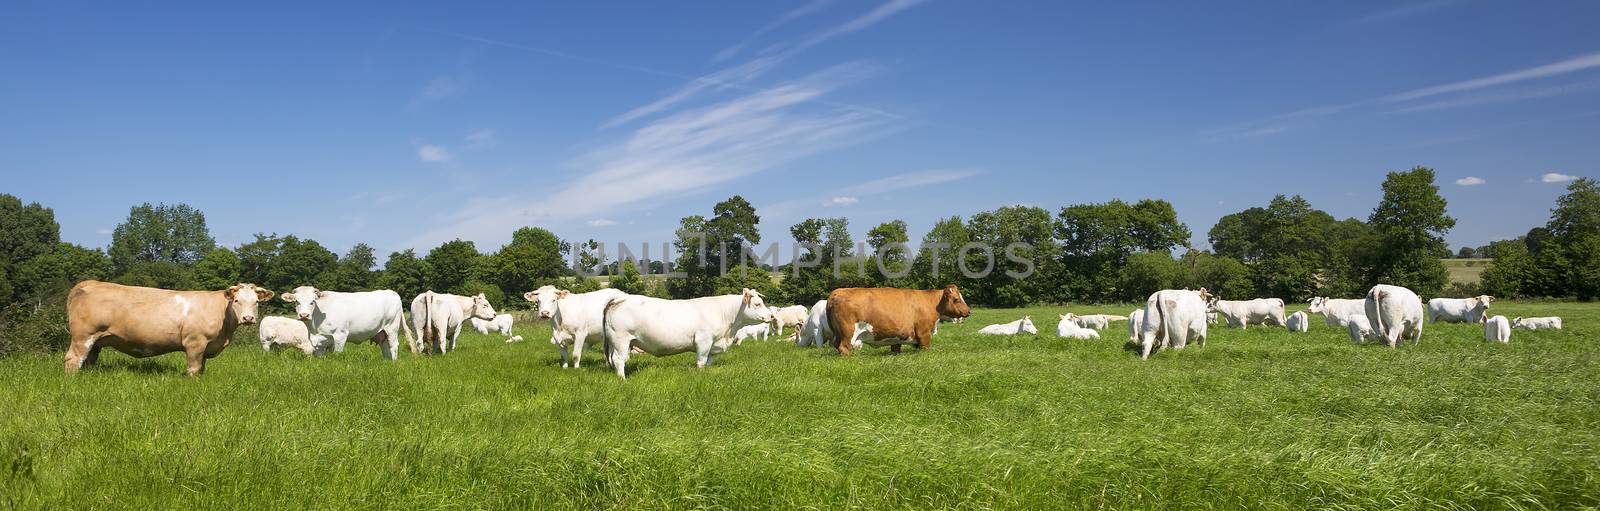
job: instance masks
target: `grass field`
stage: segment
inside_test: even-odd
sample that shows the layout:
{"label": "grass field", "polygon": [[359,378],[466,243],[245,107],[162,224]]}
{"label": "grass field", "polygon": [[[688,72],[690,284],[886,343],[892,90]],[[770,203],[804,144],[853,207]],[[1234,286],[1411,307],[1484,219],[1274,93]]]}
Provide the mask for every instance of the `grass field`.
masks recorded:
{"label": "grass field", "polygon": [[1494,259],[1458,259],[1449,258],[1441,260],[1449,273],[1449,280],[1454,283],[1475,284],[1481,282],[1481,275],[1492,263]]}
{"label": "grass field", "polygon": [[[629,381],[618,381],[591,349],[581,370],[559,369],[545,326],[518,325],[527,342],[511,344],[469,332],[455,354],[382,361],[370,344],[353,345],[342,355],[316,359],[293,352],[262,354],[248,331],[198,379],[183,377],[181,355],[138,361],[107,350],[99,368],[66,378],[59,355],[25,355],[0,360],[0,505],[21,509],[177,508],[380,509],[632,509],[647,508],[770,509],[1335,508],[1573,509],[1600,506],[1600,306],[1592,304],[1494,304],[1497,314],[1565,316],[1567,331],[1516,332],[1510,345],[1486,344],[1477,325],[1429,325],[1419,347],[1355,346],[1316,316],[1308,334],[1289,334],[1280,328],[1214,329],[1208,347],[1159,353],[1144,363],[1123,347],[1125,324],[1115,322],[1100,342],[1055,339],[1056,308],[978,310],[966,325],[944,325],[929,351],[892,356],[873,348],[848,359],[782,342],[748,342],[695,371],[691,356],[634,356]],[[976,328],[1033,314],[1042,335],[1007,338],[977,337]],[[1072,310],[1126,314],[1127,306]]]}

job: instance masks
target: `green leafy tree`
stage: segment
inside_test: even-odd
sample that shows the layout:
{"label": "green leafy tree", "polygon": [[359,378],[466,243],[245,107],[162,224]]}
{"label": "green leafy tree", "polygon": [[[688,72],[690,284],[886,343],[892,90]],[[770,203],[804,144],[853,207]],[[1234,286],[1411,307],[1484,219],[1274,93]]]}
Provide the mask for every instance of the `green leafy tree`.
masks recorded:
{"label": "green leafy tree", "polygon": [[1101,204],[1082,204],[1066,206],[1059,211],[1055,225],[1055,237],[1060,244],[1059,261],[1045,276],[1048,283],[1061,293],[1054,300],[1112,300],[1130,294],[1119,290],[1121,269],[1129,256],[1137,252],[1153,252],[1170,253],[1172,249],[1187,246],[1191,231],[1177,219],[1174,207],[1166,201],[1146,199],[1130,204],[1117,199]]}
{"label": "green leafy tree", "polygon": [[216,290],[223,289],[240,282],[241,263],[237,254],[233,250],[218,247],[209,252],[196,263],[193,270],[194,283],[199,289]]}
{"label": "green leafy tree", "polygon": [[375,289],[377,285],[377,273],[374,269],[377,263],[373,248],[364,243],[358,243],[349,250],[344,258],[340,258],[332,276],[332,289],[342,291],[363,291]]}
{"label": "green leafy tree", "polygon": [[[910,285],[908,269],[911,254],[907,245],[909,239],[907,223],[901,220],[893,220],[879,225],[868,232],[867,243],[872,249],[873,256],[868,269],[872,284],[877,286],[906,287]],[[890,278],[885,272],[894,274],[907,273],[907,277],[897,278]]]}
{"label": "green leafy tree", "polygon": [[427,263],[417,257],[413,249],[408,249],[391,253],[387,259],[383,271],[379,277],[378,283],[381,288],[396,291],[402,298],[403,303],[409,303],[411,299],[428,289],[427,274],[428,276]]}
{"label": "green leafy tree", "polygon": [[1383,185],[1383,198],[1367,220],[1380,238],[1367,284],[1387,283],[1407,287],[1424,296],[1437,296],[1448,282],[1448,272],[1439,259],[1449,251],[1442,237],[1455,225],[1455,220],[1447,214],[1447,202],[1438,192],[1434,170],[1424,167],[1416,167],[1409,171],[1389,173]]}
{"label": "green leafy tree", "polygon": [[195,283],[191,268],[169,261],[146,261],[136,263],[125,272],[113,279],[113,282],[126,285],[167,289],[188,290],[195,290],[199,289]]}
{"label": "green leafy tree", "polygon": [[157,205],[145,204],[131,208],[128,218],[114,229],[109,255],[118,273],[130,271],[136,264],[152,262],[169,263],[184,267],[192,265],[216,246],[209,233],[203,213],[186,204]]}
{"label": "green leafy tree", "polygon": [[621,268],[610,281],[610,287],[631,294],[645,294],[647,290],[647,286],[636,266],[631,260],[622,260],[617,263]]}
{"label": "green leafy tree", "polygon": [[[1043,265],[1053,264],[1058,255],[1052,236],[1053,227],[1051,214],[1043,208],[1018,205],[974,214],[968,224],[972,239],[992,249],[994,267],[987,277],[973,281],[973,289],[967,293],[975,302],[1001,306],[1021,306],[1037,302],[1052,301],[1058,297],[1048,279],[1042,278],[1046,269]],[[968,255],[968,268],[978,272],[986,265],[988,257],[980,251],[970,251]],[[1011,275],[1025,275],[1023,279]]]}
{"label": "green leafy tree", "polygon": [[[240,264],[239,275],[240,282],[248,282],[266,286],[271,276],[273,261],[281,251],[282,239],[275,233],[270,235],[261,233],[255,233],[253,241],[241,244],[235,252]],[[280,291],[283,289],[274,289]]]}
{"label": "green leafy tree", "polygon": [[18,265],[33,259],[56,251],[60,242],[59,229],[52,210],[37,203],[24,204],[19,198],[8,194],[0,194],[0,307],[29,294],[34,286],[18,276]]}
{"label": "green leafy tree", "polygon": [[1187,273],[1184,267],[1167,252],[1140,252],[1129,255],[1124,266],[1120,269],[1118,289],[1122,296],[1115,297],[1122,301],[1135,302],[1143,300],[1153,293],[1163,289],[1181,288],[1187,280]]}
{"label": "green leafy tree", "polygon": [[960,216],[953,216],[939,221],[922,238],[917,257],[913,261],[911,277],[916,287],[923,289],[932,289],[954,284],[966,288],[971,287],[958,268],[958,250],[972,240],[972,236],[966,224]]}
{"label": "green leafy tree", "polygon": [[1344,229],[1331,215],[1315,209],[1301,196],[1286,197],[1278,194],[1265,208],[1257,207],[1222,217],[1208,234],[1216,254],[1244,262],[1250,267],[1256,290],[1267,295],[1299,302],[1321,293],[1323,287],[1333,287],[1336,278],[1346,272],[1350,255],[1335,252],[1340,245],[1332,237],[1344,234]]}
{"label": "green leafy tree", "polygon": [[672,297],[682,299],[710,295],[714,289],[717,270],[715,261],[705,253],[709,251],[711,241],[706,239],[706,221],[703,216],[693,215],[681,219],[679,228],[675,231],[674,250],[678,255],[673,265],[673,271],[682,275],[668,280],[668,291]]}
{"label": "green leafy tree", "polygon": [[[712,295],[727,283],[723,270],[733,275],[740,274],[739,267],[747,263],[742,256],[742,247],[760,243],[759,218],[754,207],[743,196],[736,195],[714,205],[712,217],[691,216],[681,219],[674,246],[679,254],[674,270],[685,273],[686,278],[674,278],[669,283],[669,291],[674,297],[683,298]],[[764,270],[754,266],[743,273],[768,275]],[[738,276],[735,281],[743,282],[743,276]]]}
{"label": "green leafy tree", "polygon": [[[1254,284],[1251,278],[1250,270],[1245,264],[1234,258],[1201,251],[1191,251],[1185,255],[1182,262],[1188,269],[1189,279],[1185,287],[1193,289],[1205,288],[1220,296],[1231,297],[1246,297],[1255,296]],[[1142,297],[1135,294],[1134,301],[1139,301],[1148,296]]]}
{"label": "green leafy tree", "polygon": [[320,289],[331,290],[337,285],[334,278],[337,267],[337,255],[314,240],[303,239],[290,235],[283,237],[280,241],[278,254],[272,260],[265,282],[269,289],[283,291],[306,285],[314,286]]}
{"label": "green leafy tree", "polygon": [[480,255],[472,242],[456,239],[433,249],[425,258],[429,272],[427,281],[430,290],[440,292],[460,294],[466,292],[465,284],[474,277]]}
{"label": "green leafy tree", "polygon": [[1566,263],[1559,266],[1561,277],[1569,294],[1585,301],[1593,300],[1600,295],[1600,187],[1594,179],[1583,178],[1570,183],[1567,188],[1567,193],[1558,198],[1547,227],[1554,246]]}
{"label": "green leafy tree", "polygon": [[[536,227],[523,227],[513,232],[511,242],[501,247],[499,251],[486,258],[486,271],[485,280],[498,286],[506,296],[513,297],[513,302],[525,292],[546,285],[555,285],[563,275],[569,271],[564,256],[570,250],[570,246],[548,230]],[[526,307],[526,303],[509,303],[516,308]]]}
{"label": "green leafy tree", "polygon": [[87,249],[70,243],[60,242],[53,251],[21,262],[15,266],[17,294],[20,298],[40,298],[66,291],[79,281],[87,279],[107,279],[111,271],[110,259],[98,249]]}

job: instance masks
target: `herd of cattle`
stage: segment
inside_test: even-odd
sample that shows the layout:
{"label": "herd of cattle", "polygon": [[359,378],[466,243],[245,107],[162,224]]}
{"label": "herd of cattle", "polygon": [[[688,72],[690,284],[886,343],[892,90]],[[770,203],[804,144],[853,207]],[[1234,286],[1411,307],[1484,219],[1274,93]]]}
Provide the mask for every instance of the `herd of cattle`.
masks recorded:
{"label": "herd of cattle", "polygon": [[[765,339],[788,328],[799,346],[832,347],[845,356],[867,344],[900,352],[904,344],[926,349],[941,322],[962,322],[971,311],[956,285],[934,290],[883,288],[840,288],[812,306],[769,307],[758,291],[681,300],[632,295],[611,289],[578,294],[546,285],[523,295],[552,326],[551,343],[561,348],[561,367],[578,367],[585,344],[600,341],[607,364],[624,379],[626,362],[635,352],[661,356],[695,352],[697,368],[710,364],[712,357],[748,339]],[[1062,338],[1095,339],[1112,321],[1128,321],[1129,336],[1146,360],[1154,348],[1182,349],[1192,340],[1204,346],[1208,325],[1220,319],[1239,329],[1253,324],[1282,326],[1297,332],[1307,332],[1310,314],[1324,314],[1328,325],[1347,329],[1353,341],[1377,340],[1390,347],[1420,340],[1423,321],[1482,322],[1487,340],[1508,342],[1511,328],[1561,328],[1560,317],[1507,319],[1487,314],[1493,297],[1429,300],[1426,308],[1414,292],[1400,286],[1378,285],[1362,299],[1313,298],[1309,310],[1285,316],[1283,300],[1274,298],[1239,301],[1222,300],[1205,290],[1160,290],[1127,316],[1062,314],[1056,333]],[[272,299],[274,292],[241,282],[222,291],[177,291],[84,280],[70,290],[67,306],[69,344],[65,359],[66,373],[94,363],[105,346],[139,358],[184,351],[189,375],[203,373],[205,361],[221,353],[238,326],[256,323],[259,302]],[[264,351],[280,344],[312,354],[343,351],[346,342],[373,342],[387,359],[396,359],[402,333],[412,353],[443,354],[454,350],[461,331],[468,325],[482,333],[496,332],[515,343],[511,315],[497,313],[484,295],[464,296],[426,291],[411,300],[409,325],[395,291],[335,292],[302,285],[278,297],[294,305],[295,317],[261,317],[259,334]],[[1012,322],[982,327],[979,334],[1011,335],[1039,333],[1030,316]]]}

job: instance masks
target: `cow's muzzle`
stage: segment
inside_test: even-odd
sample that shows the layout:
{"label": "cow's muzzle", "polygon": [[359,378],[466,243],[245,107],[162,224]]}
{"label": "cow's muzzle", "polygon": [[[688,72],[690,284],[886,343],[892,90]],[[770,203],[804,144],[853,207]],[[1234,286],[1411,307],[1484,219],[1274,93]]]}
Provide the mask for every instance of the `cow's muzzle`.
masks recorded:
{"label": "cow's muzzle", "polygon": [[243,324],[254,324],[255,320],[255,316],[245,316],[241,318]]}
{"label": "cow's muzzle", "polygon": [[553,313],[549,311],[539,311],[539,317],[542,318],[549,318],[553,317]]}
{"label": "cow's muzzle", "polygon": [[309,314],[299,314],[298,316],[300,320],[307,320],[311,317],[310,316]]}

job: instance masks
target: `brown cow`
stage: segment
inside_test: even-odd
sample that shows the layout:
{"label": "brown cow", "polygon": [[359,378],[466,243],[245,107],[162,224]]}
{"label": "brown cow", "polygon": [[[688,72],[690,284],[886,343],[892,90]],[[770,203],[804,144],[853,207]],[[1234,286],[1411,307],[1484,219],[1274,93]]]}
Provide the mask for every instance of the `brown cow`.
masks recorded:
{"label": "brown cow", "polygon": [[948,285],[944,289],[920,290],[889,288],[843,288],[834,290],[827,298],[828,323],[834,334],[834,345],[841,355],[850,355],[859,322],[870,325],[872,335],[877,341],[863,341],[876,346],[890,344],[892,353],[899,353],[903,344],[915,343],[920,348],[928,348],[934,328],[941,316],[963,318],[970,315],[970,309],[955,285]]}
{"label": "brown cow", "polygon": [[205,360],[216,356],[227,346],[236,327],[256,322],[258,302],[270,299],[274,293],[251,284],[237,284],[223,291],[177,291],[131,286],[88,280],[74,286],[68,296],[67,309],[70,343],[65,358],[65,372],[71,374],[86,365],[94,365],[102,348],[108,346],[136,358],[143,358],[183,350],[187,356],[187,373],[192,376],[204,371]]}

